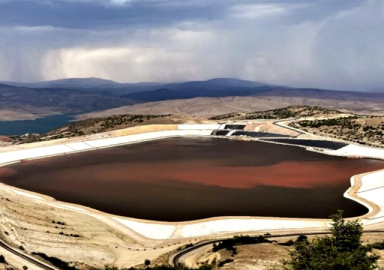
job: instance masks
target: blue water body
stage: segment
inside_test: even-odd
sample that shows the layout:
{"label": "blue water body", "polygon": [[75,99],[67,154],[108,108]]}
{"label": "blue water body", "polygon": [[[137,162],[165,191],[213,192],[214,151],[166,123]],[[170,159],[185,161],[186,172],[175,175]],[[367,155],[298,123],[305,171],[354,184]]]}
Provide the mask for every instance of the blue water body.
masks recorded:
{"label": "blue water body", "polygon": [[74,117],[70,115],[55,115],[36,119],[37,120],[28,120],[6,121],[0,121],[0,135],[20,135],[28,133],[45,133],[49,131],[59,127],[65,125],[74,120]]}

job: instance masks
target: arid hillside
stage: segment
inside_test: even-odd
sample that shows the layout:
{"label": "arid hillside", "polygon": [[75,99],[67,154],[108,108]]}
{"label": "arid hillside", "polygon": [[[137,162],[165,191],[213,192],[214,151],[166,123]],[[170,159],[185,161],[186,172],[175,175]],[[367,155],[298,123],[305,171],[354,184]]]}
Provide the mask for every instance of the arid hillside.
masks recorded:
{"label": "arid hillside", "polygon": [[356,142],[360,144],[365,144],[373,146],[384,146],[384,116],[351,116],[349,117],[345,117],[330,119],[307,120],[298,122],[291,123],[290,126],[312,133],[345,140]]}
{"label": "arid hillside", "polygon": [[134,104],[134,102],[126,98],[104,96],[97,93],[92,93],[75,90],[62,89],[52,88],[38,89],[22,87],[17,87],[0,84],[0,121],[9,120],[17,120],[34,119],[45,116],[61,114],[76,114],[89,111],[102,110],[127,105]]}
{"label": "arid hillside", "polygon": [[384,103],[380,101],[369,101],[341,100],[295,97],[268,96],[264,97],[241,97],[238,96],[234,97],[200,98],[185,99],[143,103],[130,106],[124,106],[117,108],[78,115],[79,119],[83,119],[100,117],[104,117],[121,114],[170,114],[187,115],[203,117],[210,117],[224,114],[235,113],[246,113],[250,112],[270,110],[289,106],[298,105],[316,106],[346,112],[352,112],[362,114],[384,114]]}
{"label": "arid hillside", "polygon": [[316,89],[312,88],[296,88],[264,84],[256,82],[225,78],[218,78],[205,81],[190,81],[181,83],[161,84],[152,83],[122,84],[111,81],[94,78],[84,79],[78,78],[29,84],[8,82],[14,86],[0,83],[0,121],[34,119],[46,116],[61,114],[80,114],[81,119],[109,116],[119,114],[167,114],[190,115],[207,117],[235,112],[248,112],[275,109],[295,105],[318,106],[363,114],[384,114],[384,93],[376,93],[345,91]]}
{"label": "arid hillside", "polygon": [[215,116],[208,119],[213,120],[241,120],[264,119],[282,119],[303,117],[307,117],[311,116],[315,117],[334,115],[341,114],[342,112],[335,110],[323,108],[315,106],[316,107],[306,106],[290,106],[288,107],[264,111],[259,111],[244,113],[232,113],[221,115]]}
{"label": "arid hillside", "polygon": [[[105,112],[83,115],[85,119],[77,121],[51,131],[45,134],[32,134],[12,137],[15,143],[24,143],[74,137],[94,134],[132,127],[138,126],[170,124],[195,123],[213,123],[231,121],[254,120],[263,119],[272,121],[266,122],[258,126],[259,131],[277,132],[272,120],[289,119],[293,121],[292,126],[312,133],[365,144],[378,145],[382,146],[382,133],[384,125],[383,122],[384,116],[372,116],[370,115],[362,116],[337,110],[314,106],[300,105],[268,110],[257,110],[245,112],[235,112],[216,115],[211,117],[193,116],[178,114],[115,114],[104,116]],[[304,121],[298,122],[293,122],[299,118],[308,118]],[[3,146],[11,144],[9,138],[7,142],[2,142]],[[92,118],[85,118],[93,115],[97,115],[100,117]],[[116,112],[119,110],[111,110],[111,112]],[[238,108],[242,107],[239,103]],[[236,101],[235,97],[232,101]]]}

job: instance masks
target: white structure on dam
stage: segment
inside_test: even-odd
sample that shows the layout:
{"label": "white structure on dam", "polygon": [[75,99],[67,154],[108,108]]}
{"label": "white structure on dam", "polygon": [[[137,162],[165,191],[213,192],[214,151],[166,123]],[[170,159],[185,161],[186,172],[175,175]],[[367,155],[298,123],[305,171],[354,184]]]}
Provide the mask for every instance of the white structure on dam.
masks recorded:
{"label": "white structure on dam", "polygon": [[[325,229],[329,225],[327,220],[276,218],[231,217],[215,218],[198,221],[173,223],[149,221],[107,215],[111,220],[132,230],[148,238],[157,239],[174,239],[215,235],[230,233],[242,233],[259,231],[270,232],[277,230],[293,230]],[[217,125],[196,125],[174,125],[174,129],[148,132],[137,134],[119,136],[108,134],[106,139],[100,133],[97,137],[93,136],[81,137],[69,140],[64,139],[48,143],[44,142],[33,144],[33,146],[14,146],[0,152],[0,167],[9,164],[25,160],[42,158],[123,145],[174,137],[191,136],[210,136],[214,130],[224,129],[225,124]],[[366,174],[360,177],[361,187],[352,195],[346,192],[345,196],[370,207],[371,215],[364,217],[363,221],[366,225],[384,221],[384,171]],[[384,150],[353,145],[349,145],[337,150],[325,150],[324,153],[341,156],[354,156],[384,158]],[[94,212],[75,207],[61,202],[50,202],[58,207],[91,215],[102,215],[98,212]],[[14,189],[18,194],[27,196],[31,199],[38,199],[37,195],[28,195],[29,193]],[[1,188],[13,189],[10,187],[2,186]],[[359,197],[371,203],[367,204]],[[354,185],[354,177],[351,181]]]}

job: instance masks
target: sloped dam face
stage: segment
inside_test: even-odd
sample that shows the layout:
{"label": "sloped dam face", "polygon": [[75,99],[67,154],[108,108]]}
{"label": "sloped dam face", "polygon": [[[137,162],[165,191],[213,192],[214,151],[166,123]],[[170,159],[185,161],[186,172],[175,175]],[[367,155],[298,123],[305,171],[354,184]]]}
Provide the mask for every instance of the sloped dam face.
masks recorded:
{"label": "sloped dam face", "polygon": [[384,162],[374,160],[350,159],[328,156],[307,151],[302,148],[257,142],[249,142],[210,138],[174,138],[133,145],[122,146],[38,160],[28,161],[0,168],[0,181],[7,184],[51,196],[59,200],[88,206],[108,213],[137,218],[164,221],[183,221],[222,216],[259,216],[315,218],[326,218],[343,208],[347,217],[358,216],[366,213],[367,209],[361,205],[343,197],[343,193],[350,187],[350,176],[384,168]]}

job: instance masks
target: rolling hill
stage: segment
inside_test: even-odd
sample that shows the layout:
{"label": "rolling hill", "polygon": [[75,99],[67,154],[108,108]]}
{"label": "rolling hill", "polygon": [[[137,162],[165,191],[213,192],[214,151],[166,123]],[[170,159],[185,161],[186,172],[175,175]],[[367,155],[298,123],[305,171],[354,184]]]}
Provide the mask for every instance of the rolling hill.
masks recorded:
{"label": "rolling hill", "polygon": [[[57,114],[83,114],[87,112],[102,112],[109,109],[115,109],[121,113],[134,113],[136,109],[149,113],[162,114],[166,112],[187,114],[191,112],[196,115],[211,115],[248,110],[252,108],[269,109],[292,105],[300,105],[325,106],[331,108],[339,107],[348,111],[360,111],[366,113],[381,113],[384,106],[384,93],[375,93],[329,90],[310,88],[295,88],[229,78],[219,78],[203,81],[192,81],[166,84],[150,83],[125,84],[96,78],[75,78],[26,84],[10,82],[15,86],[0,84],[0,120],[30,119]],[[223,101],[222,98],[234,98],[244,98],[240,101]],[[205,100],[190,103],[185,101],[201,97]],[[156,106],[160,109],[154,109],[153,103],[162,102]],[[116,109],[124,106],[124,109]],[[172,102],[178,100],[182,102]],[[216,110],[215,106],[219,106]]]}
{"label": "rolling hill", "polygon": [[18,87],[0,84],[0,120],[8,120],[31,119],[57,114],[76,114],[80,113],[119,107],[125,105],[130,105],[136,103],[126,98],[104,96],[100,94],[67,89],[55,88],[46,88],[38,89],[34,88]]}
{"label": "rolling hill", "polygon": [[107,80],[98,78],[70,78],[68,79],[63,79],[47,81],[35,82],[28,83],[12,82],[0,82],[2,84],[20,87],[35,88],[56,88],[65,89],[80,90],[86,92],[99,93],[105,95],[113,96],[117,96],[138,91],[146,91],[153,90],[158,88],[164,84],[148,82],[140,83],[119,83],[111,80]]}
{"label": "rolling hill", "polygon": [[[78,90],[112,96],[118,96],[136,93],[156,91],[160,93],[165,90],[180,91],[178,90],[189,91],[203,89],[207,92],[212,91],[221,91],[225,88],[243,88],[260,87],[268,85],[264,83],[228,78],[219,78],[203,81],[191,81],[180,83],[159,83],[153,82],[131,83],[120,83],[110,80],[106,80],[98,78],[71,78],[67,79],[63,79],[30,83],[8,82],[0,82],[1,83],[13,86],[33,88],[58,88]],[[173,92],[165,95],[167,99]],[[144,97],[141,99],[145,100],[148,99]],[[164,94],[154,94],[157,95],[162,95]]]}

